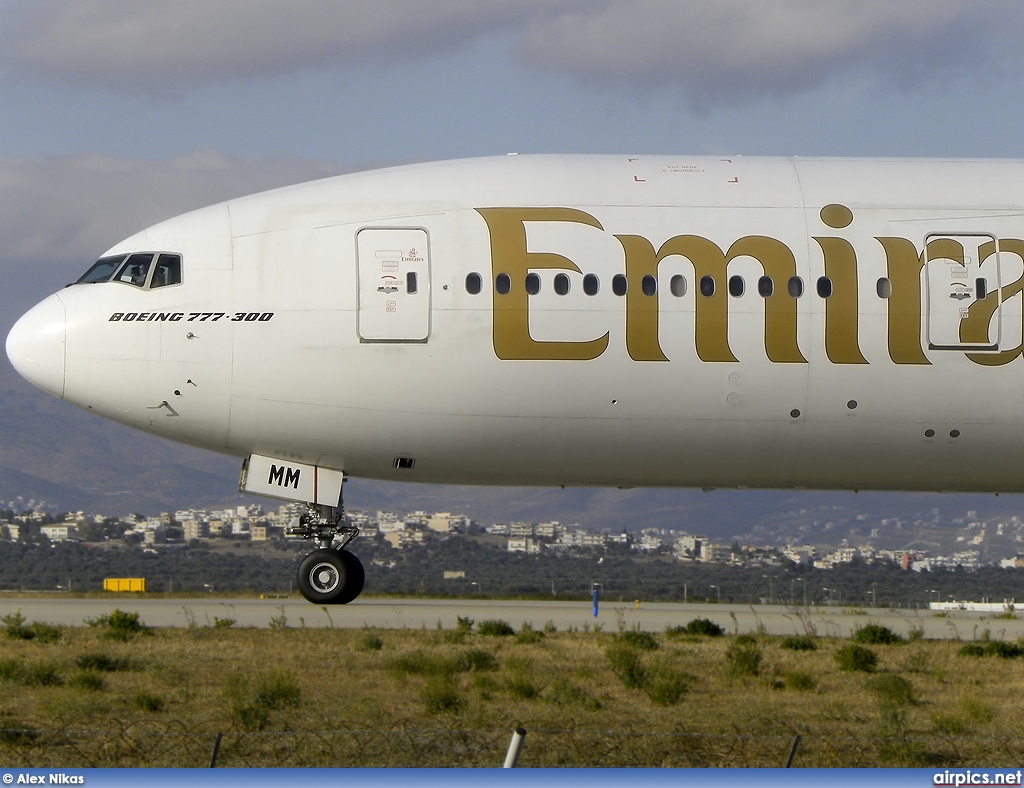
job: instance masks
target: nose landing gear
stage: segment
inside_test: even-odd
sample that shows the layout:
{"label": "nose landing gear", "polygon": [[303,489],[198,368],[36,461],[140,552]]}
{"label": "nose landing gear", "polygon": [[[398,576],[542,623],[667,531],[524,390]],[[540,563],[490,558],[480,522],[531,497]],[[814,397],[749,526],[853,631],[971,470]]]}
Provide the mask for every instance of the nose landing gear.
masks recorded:
{"label": "nose landing gear", "polygon": [[356,556],[344,549],[359,533],[358,528],[345,524],[343,508],[307,504],[306,512],[300,519],[298,526],[287,529],[287,534],[316,540],[317,548],[304,558],[299,566],[297,578],[298,589],[305,599],[316,604],[347,604],[358,596],[364,585],[365,575],[362,565]]}

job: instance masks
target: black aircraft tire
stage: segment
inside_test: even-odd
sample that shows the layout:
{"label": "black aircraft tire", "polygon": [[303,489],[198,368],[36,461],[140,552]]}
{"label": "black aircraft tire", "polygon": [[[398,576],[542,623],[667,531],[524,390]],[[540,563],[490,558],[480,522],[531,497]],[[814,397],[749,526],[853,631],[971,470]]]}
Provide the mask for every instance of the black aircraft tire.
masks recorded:
{"label": "black aircraft tire", "polygon": [[342,558],[343,553],[330,549],[317,549],[306,556],[299,565],[297,576],[297,583],[300,593],[309,601],[316,604],[332,604],[337,602],[345,593],[353,578],[349,578],[349,562]]}
{"label": "black aircraft tire", "polygon": [[362,564],[355,555],[347,551],[337,551],[346,568],[346,576],[342,593],[335,599],[334,604],[347,604],[359,596],[363,588],[365,580],[365,574]]}

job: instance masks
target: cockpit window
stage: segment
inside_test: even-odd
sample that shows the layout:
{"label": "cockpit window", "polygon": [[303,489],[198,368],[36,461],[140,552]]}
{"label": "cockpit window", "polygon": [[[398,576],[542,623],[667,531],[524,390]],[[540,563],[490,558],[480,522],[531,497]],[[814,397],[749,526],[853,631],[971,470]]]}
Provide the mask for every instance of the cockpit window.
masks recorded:
{"label": "cockpit window", "polygon": [[170,254],[159,254],[151,283],[151,288],[155,288],[179,284],[181,283],[181,259],[180,255]]}
{"label": "cockpit window", "polygon": [[107,282],[119,282],[150,289],[180,284],[182,280],[182,258],[179,253],[137,252],[129,255],[123,254],[100,258],[75,284],[83,284]]}
{"label": "cockpit window", "polygon": [[100,258],[85,274],[76,281],[76,284],[104,282],[109,280],[125,258],[125,255]]}
{"label": "cockpit window", "polygon": [[154,255],[150,253],[137,253],[129,256],[115,275],[115,281],[126,283],[139,287],[144,287]]}

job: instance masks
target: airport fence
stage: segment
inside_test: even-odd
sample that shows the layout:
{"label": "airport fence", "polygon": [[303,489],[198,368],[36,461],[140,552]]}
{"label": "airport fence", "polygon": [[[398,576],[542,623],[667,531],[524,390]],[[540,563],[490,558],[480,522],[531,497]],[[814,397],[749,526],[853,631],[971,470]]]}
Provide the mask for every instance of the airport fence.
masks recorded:
{"label": "airport fence", "polygon": [[[512,731],[468,729],[456,727],[409,727],[378,730],[357,727],[325,731],[226,731],[221,734],[186,730],[183,726],[134,726],[103,730],[77,730],[26,726],[0,729],[0,762],[9,767],[205,767],[215,761],[216,767],[499,767],[504,762]],[[528,731],[518,763],[520,767],[773,767],[837,767],[902,766],[983,767],[1013,766],[1024,760],[1024,739],[993,736],[945,736],[914,734],[882,737],[851,736],[695,734],[678,731],[600,730],[571,728]]]}

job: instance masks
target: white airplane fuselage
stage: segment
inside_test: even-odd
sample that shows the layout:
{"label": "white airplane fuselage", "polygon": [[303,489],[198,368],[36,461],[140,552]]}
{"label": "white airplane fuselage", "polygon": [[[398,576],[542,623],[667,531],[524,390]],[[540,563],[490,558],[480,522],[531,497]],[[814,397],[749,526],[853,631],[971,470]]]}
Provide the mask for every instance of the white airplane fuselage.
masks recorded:
{"label": "white airplane fuselage", "polygon": [[274,457],[367,478],[462,484],[742,487],[1024,491],[1024,373],[1021,292],[1024,282],[1024,162],[576,156],[510,156],[414,166],[343,176],[233,200],[158,224],[115,246],[104,258],[144,252],[180,254],[180,284],[141,286],[115,280],[67,287],[27,313],[12,331],[6,348],[17,369],[31,381],[77,406],[140,430],[227,454]]}

